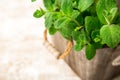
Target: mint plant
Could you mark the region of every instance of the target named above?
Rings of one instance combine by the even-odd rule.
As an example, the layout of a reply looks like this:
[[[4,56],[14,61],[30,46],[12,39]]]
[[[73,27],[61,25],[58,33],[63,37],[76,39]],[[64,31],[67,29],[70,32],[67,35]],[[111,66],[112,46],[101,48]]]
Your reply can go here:
[[[44,14],[45,20],[45,26],[51,35],[53,35],[58,31],[65,39],[70,40],[74,40],[75,42],[74,46],[74,50],[79,51],[85,47],[86,58],[89,60],[90,60],[95,56],[97,48],[98,49],[103,48],[107,46],[107,47],[114,48],[118,46],[120,42],[120,13],[117,6],[117,1],[115,0],[43,0],[44,4],[44,5],[46,9],[44,11],[42,8],[38,9],[34,12],[34,17],[39,18],[43,16]],[[34,1],[36,0],[31,0]]]

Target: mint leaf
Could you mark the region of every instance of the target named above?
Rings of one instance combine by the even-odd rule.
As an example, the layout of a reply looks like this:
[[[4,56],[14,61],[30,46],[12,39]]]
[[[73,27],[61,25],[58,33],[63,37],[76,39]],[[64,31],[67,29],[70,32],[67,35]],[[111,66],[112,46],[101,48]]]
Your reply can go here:
[[[74,19],[75,19],[79,16],[80,12],[77,10],[73,10],[71,18]]]
[[[53,9],[53,5],[55,1],[56,0],[43,0],[44,4],[44,6],[45,6],[47,10],[52,11],[53,11],[54,7]]]
[[[96,49],[102,48],[103,45],[101,44],[100,31],[101,30],[95,30],[94,32],[93,30],[91,36],[92,40],[92,44],[95,48]]]
[[[87,37],[86,36],[86,32],[85,34],[84,30],[80,30],[82,31],[73,31],[72,34],[73,39],[77,42],[76,43],[74,47],[74,48],[76,51],[80,51],[88,42],[89,41]]]
[[[88,39],[86,38],[86,34],[84,30],[80,30],[82,31],[74,31],[72,32],[72,36],[75,41],[84,41],[85,45],[86,44]]]
[[[94,2],[94,0],[79,0],[78,7],[78,8],[82,13],[84,11],[91,6]]]
[[[33,16],[37,18],[38,18],[42,17],[45,13],[41,7],[39,11],[38,9],[34,12]]]
[[[91,32],[97,29],[100,29],[101,25],[97,17],[90,16],[86,16],[88,17],[85,17],[85,28],[89,36],[90,34],[91,36]]]
[[[69,16],[71,16],[72,10],[73,12],[72,5],[72,0],[62,0],[61,9],[63,12],[65,14]]]
[[[105,44],[107,44],[109,47],[114,48],[120,43],[120,26],[116,25],[104,25],[101,29],[100,31],[100,35],[102,39],[102,43]]]
[[[116,18],[118,14],[118,8],[112,8],[109,13],[107,10],[102,11],[104,12],[103,13],[105,19],[108,24],[114,23],[114,21]]]
[[[113,7],[110,11],[111,18],[110,21],[111,23],[115,21],[113,20],[116,19],[118,12],[118,8],[116,6],[114,9]]]
[[[80,31],[73,31],[72,34],[72,36],[75,41],[79,41],[80,39],[80,35],[82,35]]]
[[[74,23],[70,22],[65,26],[64,26],[60,29],[59,30],[59,31],[64,38],[68,40],[71,40],[72,38],[72,32],[74,29]]]
[[[95,42],[91,44],[93,45],[95,49],[99,49],[103,47],[103,43],[102,45],[101,42]]]
[[[98,30],[96,30],[92,32],[91,37],[94,42],[100,42],[101,41],[100,36],[100,31]]]
[[[84,16],[81,14],[77,16],[76,21],[79,22],[80,25],[84,25]]]
[[[60,14],[56,12],[47,12],[45,15],[45,27],[48,29],[53,26],[55,21],[60,17]]]
[[[52,25],[53,27],[53,16],[56,14],[52,13],[46,13],[45,16],[45,26],[48,30]]]
[[[57,31],[58,30],[54,28],[54,26],[50,27],[48,30],[50,35],[54,35]]]
[[[96,49],[95,48],[92,44],[88,44],[85,49],[85,54],[87,59],[90,60],[94,57],[96,53]]]
[[[77,42],[76,43],[74,46],[74,50],[76,51],[80,51],[84,46],[85,45],[87,44],[87,40],[85,36],[85,32],[82,30],[80,31],[73,31],[72,34],[73,39]]]
[[[107,11],[108,13],[112,10],[110,9],[117,7],[116,0],[99,0],[96,7],[97,14],[99,19],[100,19],[101,23],[105,24],[109,24],[108,23],[105,18],[106,17],[108,17],[104,15],[104,11]],[[114,14],[113,12],[113,16],[114,18]],[[109,19],[108,18],[108,20],[109,20]]]
[[[84,45],[84,42],[80,41],[77,41],[75,45],[74,44],[74,49],[75,51],[79,51],[83,49]]]
[[[56,23],[54,24],[56,29],[59,29],[66,26],[70,21],[70,19],[66,17],[63,17],[61,18],[54,22]]]
[[[72,6],[73,8],[77,8],[78,4],[78,0],[72,0]]]

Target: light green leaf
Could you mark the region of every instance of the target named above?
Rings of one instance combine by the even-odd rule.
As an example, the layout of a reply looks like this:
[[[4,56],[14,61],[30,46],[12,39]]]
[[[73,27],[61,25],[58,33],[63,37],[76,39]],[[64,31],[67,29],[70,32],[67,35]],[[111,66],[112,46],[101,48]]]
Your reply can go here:
[[[114,9],[113,7],[110,11],[111,19],[110,20],[111,24],[114,20],[115,18],[116,20],[116,18],[118,14],[117,15],[118,11],[118,8],[116,6]]]
[[[33,16],[37,18],[38,18],[42,17],[45,13],[41,7],[39,11],[38,9],[34,12]]]
[[[70,21],[70,19],[66,17],[63,17],[61,18],[54,22],[56,23],[54,25],[56,29],[59,29],[66,26],[66,24],[67,26]]]
[[[61,5],[62,0],[55,0],[54,6],[52,7],[54,7],[54,11],[60,11]]]
[[[102,43],[105,44],[107,44],[109,47],[114,48],[120,43],[120,26],[116,25],[104,25],[101,29],[100,31],[100,35],[102,39]]]
[[[70,22],[70,23],[65,26],[64,26],[60,29],[59,30],[59,31],[64,38],[68,40],[71,40],[72,38],[72,32],[74,29],[74,23]]]
[[[56,12],[47,12],[45,15],[45,27],[48,29],[53,26],[55,21],[60,17],[60,14]]]
[[[73,10],[71,18],[74,19],[75,19],[79,16],[80,12],[77,10]]]
[[[71,16],[72,10],[73,12],[72,5],[72,0],[62,0],[61,9],[63,12],[65,14],[69,16]]]
[[[44,6],[45,6],[47,10],[53,11],[54,7],[53,9],[53,5],[55,0],[43,0],[44,4]]]
[[[88,44],[85,49],[86,58],[89,60],[90,60],[94,57],[96,53],[96,49],[95,48],[92,44]]]
[[[113,8],[109,11],[111,12],[109,12],[106,10],[103,11],[103,14],[105,19],[108,24],[114,23],[114,21],[116,18],[118,14],[117,15],[118,11],[118,8]]]
[[[105,18],[107,16],[104,15],[104,11],[107,11],[109,13],[110,12],[112,8],[116,8],[117,7],[116,0],[99,0],[96,7],[97,14],[101,22],[101,23],[105,24],[109,24],[108,23]],[[114,18],[114,14],[113,12],[113,16]],[[109,20],[109,19],[108,18],[108,20]]]
[[[79,0],[78,7],[78,8],[82,13],[84,11],[91,6],[94,2],[94,0]]]

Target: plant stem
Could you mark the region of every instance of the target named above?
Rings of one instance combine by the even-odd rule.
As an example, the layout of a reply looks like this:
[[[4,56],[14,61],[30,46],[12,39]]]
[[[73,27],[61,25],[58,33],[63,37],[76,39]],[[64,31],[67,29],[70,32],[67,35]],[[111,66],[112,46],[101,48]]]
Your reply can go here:
[[[105,15],[104,17],[108,25],[110,25],[110,22],[106,17]]]
[[[71,20],[74,21],[79,27],[82,26],[78,23],[79,22],[74,19]]]
[[[71,18],[72,22],[73,21],[78,25],[79,29],[83,28],[84,27],[80,25],[77,20]]]

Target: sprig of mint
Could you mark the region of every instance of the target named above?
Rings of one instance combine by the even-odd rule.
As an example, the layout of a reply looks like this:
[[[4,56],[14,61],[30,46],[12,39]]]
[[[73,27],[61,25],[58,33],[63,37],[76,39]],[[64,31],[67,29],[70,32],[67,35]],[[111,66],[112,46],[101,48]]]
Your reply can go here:
[[[95,57],[96,51],[97,49],[104,48],[104,45],[106,45],[111,48],[113,48],[117,47],[120,42],[120,13],[117,6],[116,0],[43,0],[44,4],[44,5],[46,9],[44,11],[42,8],[38,9],[34,12],[34,17],[39,18],[43,16],[44,14],[45,20],[45,26],[51,35],[53,35],[58,31],[65,39],[70,40],[74,40],[75,42],[74,49],[77,51],[79,51],[85,47],[85,54],[87,59],[90,60]],[[31,0],[34,1],[36,0]]]

